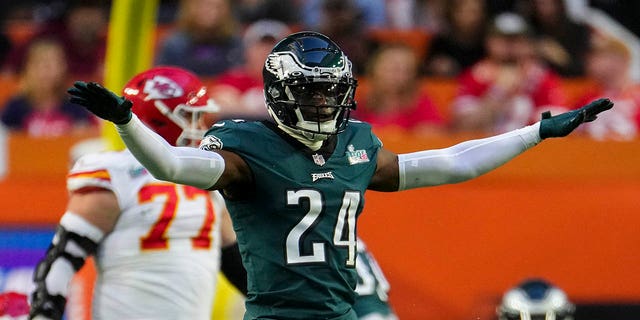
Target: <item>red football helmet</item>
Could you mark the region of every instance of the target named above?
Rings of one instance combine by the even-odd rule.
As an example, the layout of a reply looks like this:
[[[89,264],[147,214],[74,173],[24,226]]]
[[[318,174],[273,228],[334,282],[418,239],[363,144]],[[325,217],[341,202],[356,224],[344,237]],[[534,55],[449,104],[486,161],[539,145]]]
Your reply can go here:
[[[182,68],[167,66],[161,66],[147,70],[133,77],[125,86],[123,91],[124,97],[133,102],[132,110],[144,123],[174,146],[197,146],[206,131],[201,126],[199,120],[203,114],[216,112],[220,110],[213,100],[209,98],[206,86],[202,83],[196,75]]]

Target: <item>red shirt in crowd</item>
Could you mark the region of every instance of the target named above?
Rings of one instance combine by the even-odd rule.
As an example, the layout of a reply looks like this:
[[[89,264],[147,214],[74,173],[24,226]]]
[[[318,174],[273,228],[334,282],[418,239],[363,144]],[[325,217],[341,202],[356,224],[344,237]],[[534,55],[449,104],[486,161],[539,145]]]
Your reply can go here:
[[[501,117],[494,125],[494,132],[504,132],[516,129],[539,120],[541,112],[548,110],[560,110],[566,108],[566,98],[562,91],[560,77],[552,71],[539,64],[530,64],[520,70],[515,85],[515,93],[503,93],[497,84],[500,70],[498,65],[483,60],[462,73],[458,79],[459,88],[453,107],[455,112],[463,112],[467,109],[480,108],[482,99],[493,94],[503,105],[503,111]]]
[[[631,84],[621,90],[607,90],[597,85],[587,90],[585,94],[577,101],[576,108],[584,105],[596,99],[604,97],[611,99],[614,103],[615,107],[607,112],[598,115],[598,121],[587,123],[580,128],[584,130],[593,138],[601,140],[609,139],[616,140],[631,140],[637,138],[640,130],[640,85],[636,84]]]
[[[366,99],[359,100],[356,110],[353,115],[353,118],[369,123],[374,127],[383,127],[394,126],[406,129],[413,129],[423,125],[435,125],[439,126],[445,123],[443,118],[435,105],[429,97],[421,93],[412,105],[399,105],[395,107],[380,111],[371,109],[367,104]]]

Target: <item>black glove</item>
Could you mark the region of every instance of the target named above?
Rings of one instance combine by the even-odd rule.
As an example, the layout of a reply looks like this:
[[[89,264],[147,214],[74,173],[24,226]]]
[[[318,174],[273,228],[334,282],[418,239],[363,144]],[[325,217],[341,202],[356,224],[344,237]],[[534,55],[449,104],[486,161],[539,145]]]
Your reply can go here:
[[[594,121],[599,113],[612,108],[614,104],[609,99],[603,98],[594,101],[578,109],[564,113],[552,117],[549,111],[542,113],[542,119],[540,123],[540,138],[545,139],[551,137],[564,137],[570,133],[582,123]]]
[[[32,299],[30,313],[28,319],[47,319],[58,320],[62,319],[65,310],[66,300],[62,295],[49,295],[46,290],[39,288],[32,293]]]
[[[132,116],[131,108],[132,102],[115,94],[97,83],[93,82],[88,83],[81,81],[76,81],[73,86],[66,91],[71,95],[70,102],[78,104],[83,106],[91,112],[102,119],[110,121],[116,124],[125,124],[129,122]]]

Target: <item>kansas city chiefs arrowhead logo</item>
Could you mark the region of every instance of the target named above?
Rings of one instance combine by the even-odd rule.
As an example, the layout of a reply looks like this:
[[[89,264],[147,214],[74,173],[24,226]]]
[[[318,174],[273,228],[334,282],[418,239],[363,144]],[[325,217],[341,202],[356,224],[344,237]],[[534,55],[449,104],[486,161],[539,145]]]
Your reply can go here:
[[[179,97],[184,94],[182,87],[175,82],[171,79],[160,75],[158,75],[153,78],[145,83],[144,89],[144,93],[147,94],[147,100],[158,99],[166,99]]]

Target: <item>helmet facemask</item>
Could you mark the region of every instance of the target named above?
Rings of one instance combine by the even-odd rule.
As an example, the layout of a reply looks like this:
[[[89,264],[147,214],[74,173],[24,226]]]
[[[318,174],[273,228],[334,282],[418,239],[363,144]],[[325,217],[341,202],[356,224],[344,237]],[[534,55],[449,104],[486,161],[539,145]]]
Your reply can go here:
[[[351,72],[351,63],[338,47],[320,35],[312,33],[305,33],[300,36],[300,42],[294,42],[287,46],[277,46],[267,58],[264,69],[266,102],[269,113],[280,128],[307,145],[320,143],[330,137],[344,131],[348,123],[350,113],[356,106],[354,99],[357,83]],[[298,37],[293,37],[282,41],[297,41]],[[302,48],[305,44],[312,46]]]
[[[212,99],[208,99],[206,105],[202,106],[193,106],[185,104],[179,104],[172,110],[161,100],[155,100],[154,105],[159,111],[182,130],[175,142],[175,146],[188,146],[197,147],[200,141],[205,134],[208,127],[203,122],[202,118],[204,114],[217,112],[219,108]]]
[[[270,92],[278,97],[268,102],[275,115],[276,122],[298,132],[311,140],[325,140],[331,135],[337,134],[345,130],[351,111],[355,106],[353,99],[355,86],[346,84],[340,81],[330,81],[330,79],[319,79],[327,81],[318,81],[318,79],[286,79],[274,85],[282,88],[277,92]]]

